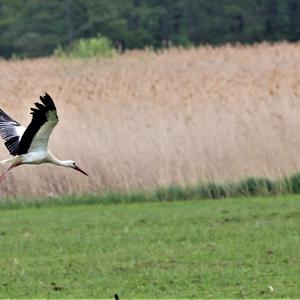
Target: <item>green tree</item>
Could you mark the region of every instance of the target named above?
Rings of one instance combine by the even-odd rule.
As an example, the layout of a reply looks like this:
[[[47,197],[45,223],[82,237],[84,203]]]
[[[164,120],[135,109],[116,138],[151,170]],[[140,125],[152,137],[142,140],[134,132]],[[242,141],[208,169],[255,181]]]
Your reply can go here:
[[[25,57],[32,57],[50,55],[59,44],[63,47],[71,45],[78,40],[92,38],[100,34],[112,40],[115,46],[123,49],[142,48],[147,46],[164,47],[170,43],[174,45],[184,45],[209,43],[215,45],[230,42],[250,43],[264,41],[277,41],[281,40],[298,41],[300,37],[300,4],[298,0],[166,0],[26,0],[0,0],[0,55],[6,57],[14,55]]]

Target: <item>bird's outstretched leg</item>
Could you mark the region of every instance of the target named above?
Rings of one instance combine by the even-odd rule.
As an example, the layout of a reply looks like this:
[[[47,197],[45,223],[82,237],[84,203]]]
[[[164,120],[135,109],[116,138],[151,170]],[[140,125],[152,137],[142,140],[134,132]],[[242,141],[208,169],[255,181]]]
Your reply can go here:
[[[13,163],[0,177],[0,182],[3,180],[12,169],[20,165],[22,163],[16,162],[18,163]]]

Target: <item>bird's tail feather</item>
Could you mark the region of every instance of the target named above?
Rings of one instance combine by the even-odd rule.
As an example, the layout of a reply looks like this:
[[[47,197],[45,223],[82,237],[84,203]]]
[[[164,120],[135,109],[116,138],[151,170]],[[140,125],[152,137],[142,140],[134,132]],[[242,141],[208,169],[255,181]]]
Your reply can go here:
[[[3,164],[11,162],[15,159],[13,158],[8,158],[10,159],[2,160],[1,159],[0,164]]]

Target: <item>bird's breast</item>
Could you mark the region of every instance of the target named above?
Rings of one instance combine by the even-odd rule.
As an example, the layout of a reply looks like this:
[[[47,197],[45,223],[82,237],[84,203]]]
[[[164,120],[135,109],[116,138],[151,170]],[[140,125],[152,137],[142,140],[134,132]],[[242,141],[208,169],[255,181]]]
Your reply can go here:
[[[20,157],[23,163],[26,164],[39,164],[44,163],[48,161],[48,153],[44,152],[40,152],[36,151],[38,152],[30,152],[25,154]]]

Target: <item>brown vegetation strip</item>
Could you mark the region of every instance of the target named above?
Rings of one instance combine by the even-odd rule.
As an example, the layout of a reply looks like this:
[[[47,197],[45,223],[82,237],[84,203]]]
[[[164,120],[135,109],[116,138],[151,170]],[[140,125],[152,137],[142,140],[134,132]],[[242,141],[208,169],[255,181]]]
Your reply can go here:
[[[73,159],[90,174],[89,179],[71,170],[50,166],[23,166],[13,172],[0,186],[0,197],[25,195],[30,196],[94,192],[109,190],[148,189],[159,185],[195,183],[199,181],[216,181],[235,180],[250,176],[278,177],[297,171],[300,167],[300,45],[283,43],[275,45],[260,44],[252,47],[226,46],[219,48],[204,47],[189,50],[171,49],[157,54],[150,52],[130,52],[111,60],[91,60],[61,61],[54,58],[18,61],[0,61],[0,104],[2,109],[26,126],[30,122],[29,107],[45,90],[55,99],[60,119],[50,142],[51,151],[61,159]],[[1,142],[0,151],[1,160],[9,157],[8,153]]]

